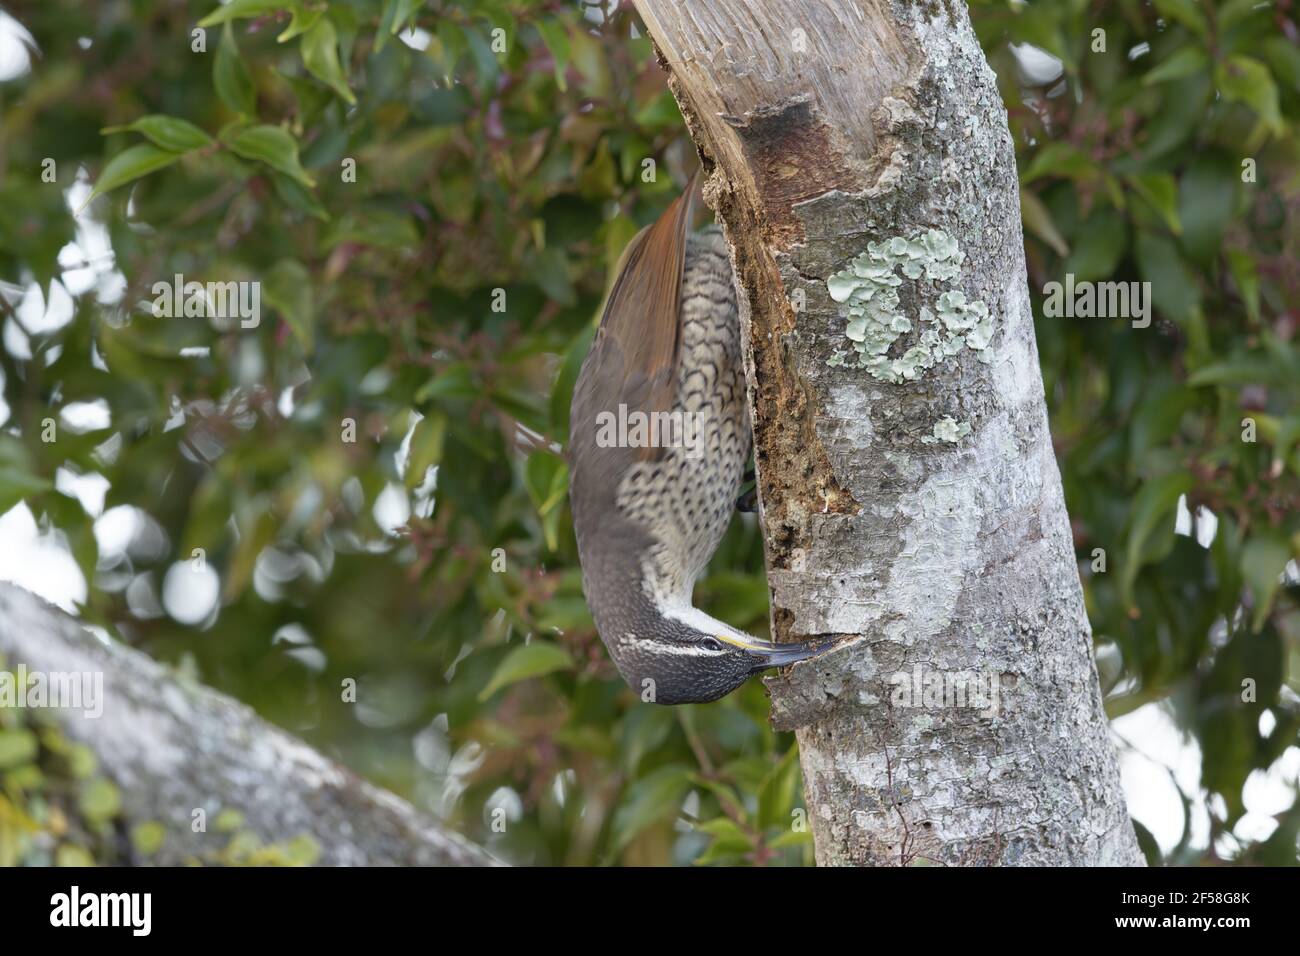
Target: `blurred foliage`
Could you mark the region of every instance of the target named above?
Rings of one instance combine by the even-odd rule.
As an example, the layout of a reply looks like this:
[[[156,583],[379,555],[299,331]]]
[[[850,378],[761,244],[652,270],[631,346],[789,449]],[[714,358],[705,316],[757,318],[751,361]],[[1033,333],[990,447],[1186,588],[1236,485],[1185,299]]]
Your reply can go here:
[[[106,0],[0,1],[33,36],[33,70],[0,83],[0,396],[0,511],[24,500],[42,529],[67,545],[90,586],[82,615],[150,654],[179,664],[513,862],[546,863],[811,863],[793,736],[772,733],[760,683],[711,706],[662,708],[641,704],[614,673],[584,607],[559,458],[511,450],[508,415],[562,442],[570,393],[609,273],[626,241],[674,196],[695,162],[678,112],[629,4],[509,0]],[[1297,251],[1300,55],[1290,2],[975,3],[972,15],[1007,102],[1020,166],[1032,292],[1062,277],[1151,281],[1156,321],[1146,330],[1115,320],[1038,319],[1039,345],[1055,437],[1112,715],[1166,700],[1201,752],[1204,792],[1184,795],[1212,816],[1211,850],[1177,849],[1173,861],[1218,855],[1246,862],[1295,862],[1299,806],[1262,843],[1233,839],[1248,775],[1275,762],[1300,731],[1300,627],[1295,588],[1278,586],[1284,564],[1300,550],[1300,370]],[[748,515],[734,522],[698,594],[709,613],[760,634],[767,624],[759,530]],[[260,281],[262,322],[153,317],[154,282]],[[1179,495],[1219,518],[1210,549],[1172,531]],[[101,531],[71,490],[76,475],[108,479]],[[1027,74],[1008,43],[1032,44],[1064,64],[1048,82]],[[189,615],[214,571],[220,583],[211,612]],[[71,303],[67,322],[31,321],[60,303]],[[1255,681],[1256,702],[1242,703],[1242,679]],[[1106,573],[1094,573],[1094,548],[1106,549]]]

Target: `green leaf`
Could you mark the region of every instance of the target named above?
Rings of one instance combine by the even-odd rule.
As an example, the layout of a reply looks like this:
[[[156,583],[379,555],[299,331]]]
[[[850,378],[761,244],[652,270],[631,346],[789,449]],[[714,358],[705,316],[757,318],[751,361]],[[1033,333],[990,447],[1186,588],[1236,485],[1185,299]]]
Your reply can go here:
[[[1231,27],[1254,16],[1265,17],[1269,15],[1270,3],[1263,3],[1258,0],[1224,0],[1218,6],[1216,13],[1216,26],[1220,32],[1226,31]]]
[[[218,7],[198,22],[198,27],[208,27],[226,23],[233,20],[253,18],[268,13],[290,8],[293,0],[231,0],[227,4]]]
[[[311,275],[304,265],[296,260],[286,259],[280,261],[267,272],[262,284],[263,295],[267,303],[278,311],[305,351],[310,352],[314,345],[314,319]]]
[[[394,13],[392,18],[390,30],[392,35],[398,34],[403,28],[414,24],[416,13],[424,6],[425,0],[393,0]]]
[[[567,497],[569,468],[562,459],[546,451],[537,451],[530,456],[525,467],[525,477],[528,490],[543,521],[543,529],[548,550],[557,551],[558,543],[559,518],[563,511],[562,506]]]
[[[1285,386],[1295,381],[1293,370],[1273,355],[1257,352],[1230,357],[1220,362],[1209,364],[1198,369],[1189,376],[1188,383],[1192,386],[1221,385],[1228,386],[1261,384]]]
[[[135,826],[131,829],[130,838],[135,852],[142,857],[149,857],[154,855],[162,848],[166,835],[166,830],[162,823],[155,821],[148,821]]]
[[[1209,29],[1205,14],[1196,0],[1155,0],[1156,9],[1166,18],[1181,23],[1203,38],[1207,36]]]
[[[1263,63],[1250,57],[1237,55],[1230,58],[1216,69],[1215,74],[1217,84],[1225,99],[1241,102],[1250,107],[1274,134],[1280,135],[1284,128],[1279,106],[1278,91],[1269,70]]]
[[[556,505],[565,492],[565,482],[567,478],[567,466],[558,457],[545,452],[537,451],[530,456],[525,467],[526,482],[530,495],[539,511],[543,513]]]
[[[1063,178],[1080,179],[1089,178],[1097,174],[1097,166],[1091,158],[1069,143],[1054,142],[1039,150],[1029,165],[1021,174],[1022,185],[1027,185],[1045,176],[1054,176]]]
[[[218,813],[213,822],[214,831],[224,833],[234,832],[244,825],[244,814],[233,808],[224,808]]]
[[[664,90],[639,109],[634,116],[634,121],[637,126],[652,129],[661,129],[665,128],[678,129],[684,124],[677,102],[670,92]]]
[[[162,149],[151,144],[143,143],[129,148],[111,159],[100,174],[91,193],[87,199],[86,204],[98,196],[170,165],[178,160],[182,154]]]
[[[571,49],[566,26],[562,21],[545,17],[541,17],[535,25],[553,59],[555,80],[560,92],[567,90],[566,73],[571,54]]]
[[[1179,186],[1179,218],[1183,227],[1181,241],[1184,249],[1198,262],[1208,266],[1218,255],[1224,235],[1233,216],[1240,184],[1239,170],[1233,159],[1223,154],[1206,151],[1194,156],[1182,176]]]
[[[467,27],[464,31],[467,47],[475,66],[475,78],[479,88],[485,92],[494,88],[496,77],[501,68],[496,55],[492,51],[489,42],[478,28]]]
[[[550,402],[550,418],[552,434],[562,445],[567,443],[570,409],[576,380],[594,338],[596,330],[595,324],[587,323],[573,338],[565,351],[564,360],[553,387]]]
[[[1207,110],[1215,95],[1211,78],[1207,73],[1194,73],[1180,79],[1169,81],[1159,86],[1160,103],[1155,115],[1146,125],[1143,153],[1148,159],[1165,155],[1194,137],[1204,124]]]
[[[1300,93],[1300,50],[1295,43],[1281,36],[1273,36],[1265,40],[1263,46],[1264,55],[1272,69],[1276,78],[1296,93]]]
[[[622,850],[640,833],[650,826],[668,817],[675,817],[685,796],[691,785],[688,768],[679,764],[670,764],[633,783],[614,815],[613,824],[616,849]]]
[[[30,793],[38,792],[45,789],[48,778],[36,764],[26,764],[4,774],[4,781],[8,790],[13,793],[24,791]]]
[[[250,117],[256,116],[256,90],[249,70],[241,55],[232,30],[228,24],[223,29],[223,35],[213,63],[213,80],[215,91],[224,104],[235,113]]]
[[[527,268],[530,279],[549,297],[561,305],[570,307],[577,301],[571,277],[568,260],[563,249],[552,245],[544,249],[536,251],[527,257]]]
[[[350,89],[339,58],[337,33],[333,24],[328,18],[323,18],[302,36],[300,48],[303,64],[310,72],[329,86],[350,105],[356,103],[356,98]]]
[[[744,815],[744,800],[732,787],[719,780],[709,778],[694,772],[688,775],[692,785],[708,791],[714,795],[721,805],[732,807],[735,811]],[[690,712],[683,708],[673,708],[681,714]],[[653,708],[657,710],[667,710],[670,708]]]
[[[792,829],[781,834],[767,843],[768,847],[772,849],[781,849],[793,846],[810,846],[813,842],[813,836],[810,829],[806,829],[797,831]]]
[[[639,707],[631,710],[624,719],[619,749],[621,754],[624,771],[630,776],[635,776],[644,757],[659,750],[678,722],[672,707]]]
[[[151,114],[140,118],[128,125],[106,128],[102,132],[106,134],[126,131],[139,132],[157,145],[168,151],[181,153],[206,146],[213,142],[212,138],[203,130],[186,120],[159,114]]]
[[[223,600],[230,603],[241,595],[251,579],[258,558],[266,546],[274,540],[277,529],[277,520],[269,511],[263,510],[240,522],[240,539],[228,568],[223,587]],[[248,511],[253,512],[255,507],[251,502]]]
[[[295,210],[323,221],[328,221],[331,217],[313,193],[299,182],[277,171],[271,173],[276,193],[285,204]]]
[[[19,503],[31,496],[52,490],[54,485],[46,480],[0,464],[0,515],[3,515]]]
[[[436,33],[444,82],[450,86],[454,77],[456,65],[468,49],[468,42],[462,28],[452,19],[443,19],[437,26]]]
[[[702,832],[721,838],[729,838],[738,834],[742,837],[742,841],[745,846],[749,846],[750,842],[742,829],[733,820],[724,816],[698,824],[695,829]]]
[[[1073,249],[1062,267],[1062,273],[1073,273],[1077,281],[1101,281],[1110,278],[1128,246],[1127,222],[1124,216],[1109,206],[1098,209],[1073,232]]]
[[[726,817],[720,817],[698,825],[696,830],[710,835],[714,838],[705,851],[693,863],[700,866],[732,860],[736,857],[750,853],[753,849],[753,840],[738,824]]]
[[[437,465],[441,462],[448,424],[447,415],[435,409],[419,421],[414,430],[409,448],[409,453],[405,475],[405,483],[408,488],[415,488],[423,482],[430,467]]]
[[[1175,507],[1180,496],[1192,490],[1192,478],[1185,473],[1175,472],[1145,483],[1135,498],[1130,513],[1125,562],[1121,572],[1121,590],[1127,602],[1132,602],[1132,587],[1141,568],[1152,556],[1150,545],[1161,526],[1172,536],[1173,522],[1167,518]]]
[[[460,362],[449,365],[417,391],[415,397],[416,402],[421,404],[440,399],[467,399],[475,397],[480,391],[475,383],[468,366]]]
[[[322,848],[318,841],[308,834],[300,834],[292,839],[284,848],[289,861],[294,865],[303,866],[313,866],[320,859]]]
[[[27,729],[21,727],[13,730],[0,729],[0,770],[9,770],[34,761],[38,753],[38,741],[36,735]]]
[[[585,599],[579,596],[566,598],[554,598],[546,602],[537,618],[537,627],[543,631],[557,631],[561,633],[576,629],[590,629],[594,626]]]
[[[283,32],[277,36],[277,43],[283,43],[312,29],[326,12],[326,7],[313,8],[295,7],[290,23]]]
[[[1280,421],[1275,435],[1269,437],[1274,446],[1274,466],[1279,472],[1290,458],[1292,449],[1300,442],[1300,415],[1295,415]],[[1300,472],[1300,466],[1296,466],[1293,470]]]
[[[791,819],[790,814],[795,801],[800,772],[797,746],[790,746],[781,760],[766,777],[758,789],[758,824],[765,830],[770,826],[789,825]]]
[[[1147,173],[1133,175],[1126,177],[1131,186],[1157,211],[1173,233],[1179,236],[1181,229],[1178,212],[1178,188],[1173,176],[1165,173]]]
[[[324,248],[331,249],[344,242],[355,243],[397,251],[408,250],[419,241],[418,232],[409,215],[379,208],[370,208],[364,216],[347,215],[340,218],[322,241]]]
[[[54,861],[55,866],[60,867],[84,868],[95,866],[94,856],[86,848],[70,843],[65,843],[58,846],[55,852]]]
[[[381,17],[380,26],[375,38],[375,52],[381,52],[390,37],[399,33],[412,21],[416,13],[423,4],[423,0],[385,0],[384,10]]]
[[[82,744],[73,744],[66,755],[70,774],[74,779],[85,780],[91,777],[98,768],[98,759],[94,752],[87,746]]]
[[[1020,204],[1022,220],[1026,229],[1045,243],[1061,257],[1069,255],[1069,246],[1058,230],[1047,207],[1035,193],[1026,190],[1020,192]]]
[[[574,661],[566,650],[556,645],[534,639],[528,644],[515,648],[502,660],[486,686],[478,696],[479,701],[486,701],[501,689],[521,681],[539,677],[556,671],[574,668]]]
[[[1151,283],[1151,297],[1156,307],[1176,323],[1191,322],[1200,303],[1200,288],[1197,276],[1182,259],[1175,243],[1163,235],[1141,232],[1137,236],[1136,257],[1142,279]]]
[[[1284,539],[1269,532],[1249,538],[1242,550],[1241,567],[1243,579],[1253,592],[1254,600],[1254,609],[1252,617],[1252,632],[1258,632],[1270,613],[1284,568],[1291,558],[1291,550]]]
[[[1260,320],[1259,308],[1260,296],[1258,273],[1254,258],[1250,253],[1239,250],[1228,250],[1227,255],[1230,270],[1246,308],[1248,317],[1254,324]]]
[[[90,820],[96,822],[104,822],[117,815],[121,808],[121,800],[119,791],[113,783],[105,778],[100,777],[91,780],[82,787],[78,802],[81,812]]]
[[[1170,57],[1146,74],[1142,81],[1145,86],[1183,78],[1203,70],[1208,66],[1208,60],[1203,50],[1198,47],[1188,46],[1179,49]]]
[[[1203,394],[1169,377],[1156,373],[1150,379],[1132,415],[1129,430],[1129,459],[1140,471],[1149,458],[1157,460],[1166,453],[1169,440],[1177,432],[1185,414],[1203,401]]]
[[[297,141],[284,128],[268,125],[260,125],[245,128],[235,133],[228,142],[230,149],[243,158],[262,162],[285,174],[306,187],[314,187],[314,182],[300,164]]]
[[[4,514],[25,498],[54,489],[52,483],[34,473],[31,458],[26,448],[17,437],[0,432],[0,515]]]

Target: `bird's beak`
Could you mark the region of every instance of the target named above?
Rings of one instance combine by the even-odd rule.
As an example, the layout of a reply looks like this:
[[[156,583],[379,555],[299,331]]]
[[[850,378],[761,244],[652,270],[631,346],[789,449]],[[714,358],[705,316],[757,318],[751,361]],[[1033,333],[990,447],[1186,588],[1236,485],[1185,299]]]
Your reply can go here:
[[[753,651],[763,659],[762,667],[785,666],[815,657],[835,647],[834,641],[824,640],[814,640],[782,644],[771,643],[761,650]]]
[[[836,646],[834,641],[826,639],[787,643],[775,643],[747,637],[742,638],[726,634],[719,634],[715,636],[720,640],[743,649],[756,657],[754,670],[762,670],[770,667],[785,666],[815,657]]]

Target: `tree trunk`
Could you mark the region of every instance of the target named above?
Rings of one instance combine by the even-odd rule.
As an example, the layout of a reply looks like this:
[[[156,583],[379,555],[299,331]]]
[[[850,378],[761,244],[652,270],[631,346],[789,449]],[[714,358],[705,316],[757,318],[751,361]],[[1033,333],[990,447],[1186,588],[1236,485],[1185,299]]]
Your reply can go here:
[[[39,672],[48,683],[53,675],[102,674],[102,714],[92,717],[87,708],[62,712],[61,725],[69,737],[94,751],[100,767],[120,791],[122,814],[127,824],[161,823],[166,831],[161,847],[147,862],[164,865],[221,861],[233,835],[213,826],[220,811],[233,809],[244,817],[240,828],[256,837],[260,845],[283,845],[306,836],[319,848],[318,863],[325,865],[492,865],[496,859],[457,835],[443,830],[395,795],[372,785],[257,716],[244,704],[184,680],[138,651],[96,639],[75,620],[22,589],[0,581],[0,668],[12,674]],[[196,810],[202,809],[205,826],[195,832]]]
[[[1050,437],[1028,295],[1013,146],[995,81],[960,3],[790,0],[636,0],[711,178],[705,195],[725,227],[738,278],[774,633],[779,640],[834,634],[847,640],[838,650],[770,681],[775,726],[797,730],[809,813],[820,864],[1141,864],[1104,716],[1063,495]]]

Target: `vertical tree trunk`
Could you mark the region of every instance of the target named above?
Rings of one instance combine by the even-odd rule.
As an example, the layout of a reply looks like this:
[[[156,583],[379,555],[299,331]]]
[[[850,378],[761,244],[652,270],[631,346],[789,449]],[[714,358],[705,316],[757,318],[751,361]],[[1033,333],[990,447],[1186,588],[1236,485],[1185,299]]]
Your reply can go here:
[[[738,277],[775,635],[781,640],[832,633],[848,639],[842,648],[770,682],[776,726],[797,729],[817,858],[821,864],[1141,864],[1103,712],[1066,510],[1049,433],[1027,288],[1014,153],[1002,102],[963,5],[954,1],[636,0],[695,140],[713,174],[705,193],[725,227]]]

